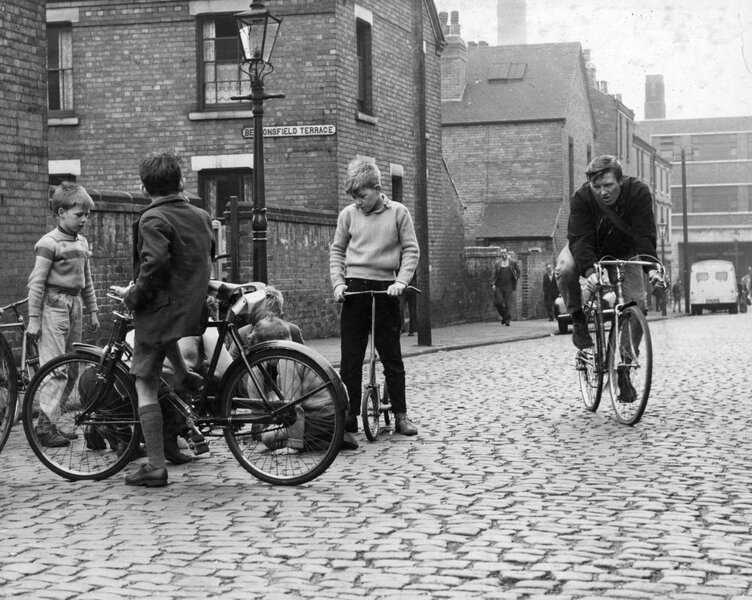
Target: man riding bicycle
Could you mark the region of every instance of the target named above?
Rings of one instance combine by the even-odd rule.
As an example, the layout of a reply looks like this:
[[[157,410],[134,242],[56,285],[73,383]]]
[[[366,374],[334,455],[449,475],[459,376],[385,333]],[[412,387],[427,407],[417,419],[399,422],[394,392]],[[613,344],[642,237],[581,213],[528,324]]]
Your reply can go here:
[[[582,307],[583,302],[580,277],[586,278],[585,290],[592,294],[597,290],[597,278],[594,267],[595,262],[605,257],[627,259],[640,255],[643,260],[656,262],[656,229],[652,197],[648,186],[635,178],[623,176],[621,165],[615,156],[603,155],[592,160],[585,171],[588,181],[577,190],[570,200],[570,214],[568,224],[568,243],[559,255],[555,272],[558,286],[573,323],[573,343],[579,349],[585,349],[593,344]],[[641,267],[637,265],[626,265],[623,291],[627,302],[633,301],[646,311],[646,292]],[[653,286],[664,286],[663,275],[652,267],[644,267]]]

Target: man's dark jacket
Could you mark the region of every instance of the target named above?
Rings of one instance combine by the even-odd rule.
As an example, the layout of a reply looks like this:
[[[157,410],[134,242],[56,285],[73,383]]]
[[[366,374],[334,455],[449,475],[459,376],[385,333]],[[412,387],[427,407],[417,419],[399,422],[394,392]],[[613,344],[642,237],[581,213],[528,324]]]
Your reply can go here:
[[[631,236],[624,232],[612,222],[593,193],[588,183],[583,184],[571,198],[568,231],[569,247],[581,276],[587,276],[593,272],[593,264],[601,258],[610,257],[624,259],[631,258],[638,254],[643,255],[645,260],[656,260],[656,228],[653,210],[653,200],[648,186],[633,177],[624,177],[621,183],[620,195],[617,201],[611,208],[622,220],[631,232]]]
[[[125,297],[126,304],[134,310],[135,340],[155,344],[203,333],[202,316],[207,294],[214,248],[211,219],[205,211],[192,205],[181,195],[172,195],[156,200],[143,210],[134,228],[134,284]]]

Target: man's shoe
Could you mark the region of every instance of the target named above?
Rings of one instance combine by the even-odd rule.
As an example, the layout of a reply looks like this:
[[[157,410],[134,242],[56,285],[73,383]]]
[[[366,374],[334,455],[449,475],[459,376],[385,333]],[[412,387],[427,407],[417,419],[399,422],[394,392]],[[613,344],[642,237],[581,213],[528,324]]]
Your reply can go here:
[[[592,346],[593,342],[588,330],[587,322],[573,322],[573,333],[572,340],[574,345],[581,350]]]
[[[411,422],[405,413],[399,413],[395,415],[395,430],[396,432],[406,436],[412,436],[417,435],[418,431],[414,424]]]
[[[167,469],[163,467],[158,469],[153,468],[149,463],[143,463],[135,473],[126,476],[125,481],[126,485],[152,487],[163,487],[167,485],[168,477]]]
[[[345,426],[345,432],[350,433],[358,433],[358,428],[357,415],[353,414],[349,414]]]
[[[633,403],[636,399],[637,394],[635,389],[631,383],[629,373],[629,367],[617,367],[617,383],[619,388],[619,392],[616,400],[623,403]]]
[[[70,443],[69,439],[57,433],[54,427],[48,427],[44,429],[35,429],[36,435],[41,445],[46,447],[55,448],[68,446]]]

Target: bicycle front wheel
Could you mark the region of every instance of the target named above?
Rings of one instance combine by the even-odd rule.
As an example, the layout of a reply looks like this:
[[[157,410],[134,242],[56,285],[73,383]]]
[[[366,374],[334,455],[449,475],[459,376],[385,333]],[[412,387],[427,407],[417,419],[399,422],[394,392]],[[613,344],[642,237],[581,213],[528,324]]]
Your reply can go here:
[[[339,376],[321,356],[304,346],[290,342],[266,342],[253,348],[247,358],[248,368],[240,358],[234,362],[224,379],[221,404],[223,417],[229,421],[225,429],[225,439],[233,455],[243,467],[260,480],[277,485],[298,485],[312,480],[324,472],[336,457],[343,439],[346,414],[347,396]]]
[[[623,424],[634,425],[641,419],[646,408],[650,391],[652,378],[652,345],[647,320],[642,310],[635,306],[628,306],[618,316],[618,328],[612,328],[609,338],[608,359],[609,386],[613,408],[617,419]]]
[[[379,396],[378,387],[374,385],[368,385],[364,387],[361,404],[361,414],[364,431],[367,439],[372,442],[376,440],[378,436],[380,427],[379,423],[381,411],[381,404]]]
[[[58,357],[42,366],[31,381],[24,399],[23,413],[24,429],[31,448],[45,466],[62,477],[71,480],[97,480],[106,478],[122,470],[128,463],[141,437],[137,409],[137,397],[133,381],[123,365],[117,365],[108,373],[98,357],[84,353],[73,353]]]
[[[5,337],[0,334],[0,452],[8,439],[15,417],[18,392],[18,384],[13,353]]]

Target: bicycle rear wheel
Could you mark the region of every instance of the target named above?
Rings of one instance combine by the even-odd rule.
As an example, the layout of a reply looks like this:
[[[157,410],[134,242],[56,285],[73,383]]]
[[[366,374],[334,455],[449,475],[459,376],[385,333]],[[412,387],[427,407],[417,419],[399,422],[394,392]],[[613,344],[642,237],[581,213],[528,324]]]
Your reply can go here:
[[[231,366],[223,382],[221,415],[229,421],[224,434],[231,452],[243,467],[260,480],[277,485],[298,485],[312,480],[324,472],[336,457],[342,443],[348,401],[344,386],[333,368],[318,354],[304,346],[290,342],[267,342],[254,347],[247,358],[250,370],[239,357]]]
[[[650,391],[652,378],[652,345],[647,320],[641,309],[636,306],[628,306],[618,316],[619,324],[618,333],[613,327],[609,337],[608,360],[609,386],[613,408],[617,419],[623,424],[633,425],[641,419],[646,408]]]
[[[2,450],[8,439],[15,417],[18,392],[18,384],[13,352],[4,336],[0,335],[0,451]]]
[[[578,351],[575,361],[575,367],[578,373],[578,377],[582,399],[587,410],[594,412],[598,409],[602,396],[604,375],[605,339],[604,335],[603,314],[598,310],[589,310],[587,319],[588,325],[593,324],[595,341],[593,346]]]
[[[81,353],[72,353],[56,358],[42,366],[31,381],[24,399],[23,416],[25,433],[32,450],[45,466],[62,477],[71,480],[97,480],[107,478],[123,469],[128,463],[141,437],[137,409],[137,398],[133,381],[122,364],[116,365],[108,375],[98,356]]]
[[[364,433],[369,441],[375,441],[378,436],[380,428],[381,403],[377,386],[370,385],[364,387],[361,404],[361,415],[363,423]]]

